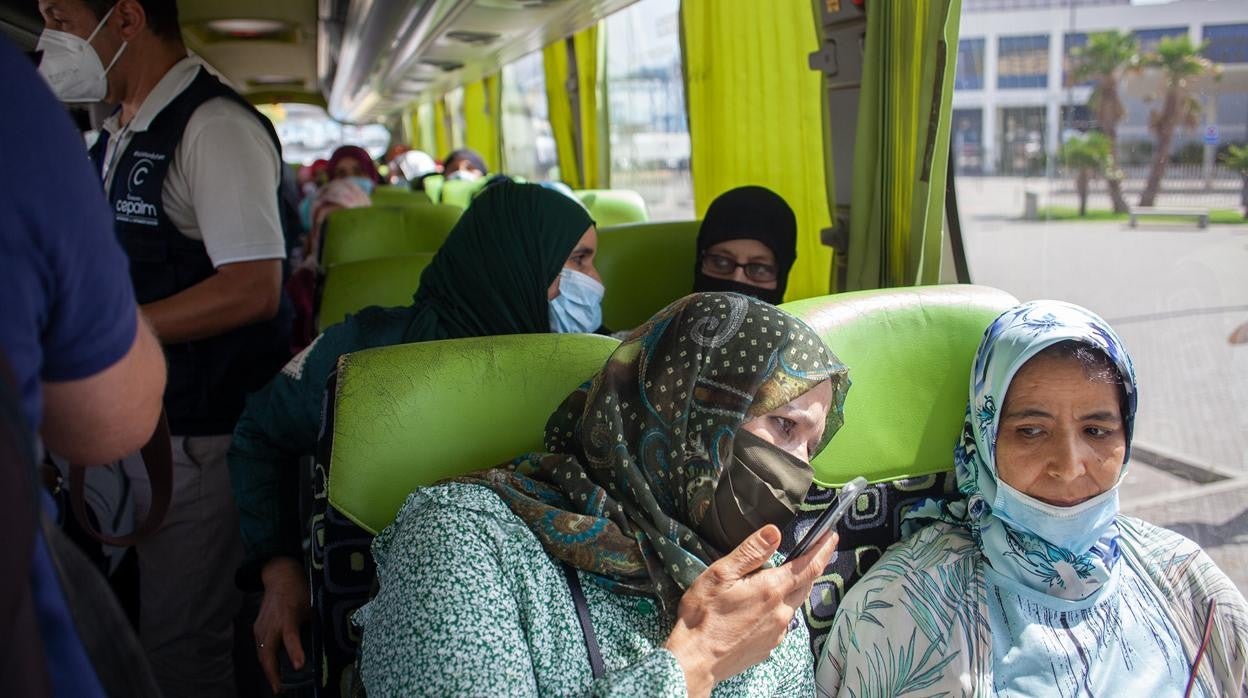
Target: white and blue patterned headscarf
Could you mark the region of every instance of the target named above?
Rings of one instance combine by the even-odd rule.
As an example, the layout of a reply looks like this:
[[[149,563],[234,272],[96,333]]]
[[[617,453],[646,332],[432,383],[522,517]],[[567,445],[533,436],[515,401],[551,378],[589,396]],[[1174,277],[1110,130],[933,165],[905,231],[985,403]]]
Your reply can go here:
[[[1059,547],[1010,521],[998,511],[1014,493],[999,486],[996,465],[996,445],[1001,408],[1014,375],[1029,360],[1047,348],[1064,341],[1074,341],[1105,353],[1120,374],[1124,393],[1122,409],[1127,449],[1118,483],[1124,475],[1129,454],[1137,402],[1134,368],[1121,340],[1102,318],[1083,308],[1059,301],[1032,301],[1006,311],[989,326],[977,352],[971,372],[970,394],[963,431],[954,453],[957,480],[962,499],[943,503],[927,502],[907,517],[913,523],[924,524],[939,520],[969,527],[982,551],[995,571],[1049,595],[1075,600],[1088,597],[1107,581],[1118,556],[1118,529],[1113,517],[1117,512],[1117,485],[1101,508],[1108,517],[1093,517],[1085,523],[1100,534],[1089,549],[1074,551]]]

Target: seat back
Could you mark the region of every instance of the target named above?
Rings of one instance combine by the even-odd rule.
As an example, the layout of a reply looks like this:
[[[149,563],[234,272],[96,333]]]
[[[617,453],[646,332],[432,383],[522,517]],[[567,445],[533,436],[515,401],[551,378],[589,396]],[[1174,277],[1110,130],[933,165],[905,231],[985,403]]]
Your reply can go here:
[[[496,465],[526,452],[541,450],[545,422],[562,400],[601,368],[618,341],[595,335],[542,334],[444,340],[373,349],[344,356],[340,363],[330,433],[328,503],[369,532],[376,533],[392,520],[405,498],[415,488],[451,476]],[[480,438],[482,424],[489,424],[489,438]]]
[[[462,214],[462,209],[455,206],[436,204],[415,204],[401,207],[377,206],[338,210],[329,215],[321,249],[321,265],[326,268],[340,263],[379,258],[436,252]]]
[[[421,180],[422,191],[429,197],[431,202],[440,204],[442,189],[445,179],[442,174],[432,174],[425,177]]]
[[[453,205],[465,209],[470,205],[473,198],[487,183],[487,179],[483,178],[474,181],[451,179],[447,180],[442,184],[440,198],[441,203]]]
[[[602,306],[604,325],[615,331],[633,329],[673,301],[690,293],[692,289],[698,221],[675,221],[632,224],[599,228],[599,241],[595,264],[602,278],[606,291]]]
[[[579,190],[574,192],[588,210],[599,228],[632,223],[641,223],[649,220],[644,199],[634,190]]]
[[[1004,310],[1019,302],[1012,295],[992,288],[967,285],[948,285],[857,292],[795,301],[780,307],[808,322],[849,369],[852,383],[845,403],[845,424],[825,450],[812,462],[820,485],[839,486],[861,474],[876,482],[926,475],[951,469],[953,449],[962,427],[972,360],[987,326]]]
[[[391,522],[408,494],[415,488],[451,476],[493,466],[527,452],[540,450],[546,419],[569,393],[599,370],[618,343],[613,339],[592,335],[543,334],[447,340],[379,348],[344,356],[332,381],[314,475],[311,561],[313,648],[319,695],[339,695],[339,687],[355,685],[354,666],[360,637],[350,619],[374,588],[376,570],[369,548],[373,535]],[[481,424],[489,424],[489,438],[481,438]]]
[[[424,191],[413,191],[406,187],[392,186],[382,186],[375,189],[370,198],[373,206],[405,206],[427,204],[433,203]]]
[[[347,315],[373,305],[386,307],[409,305],[418,286],[421,274],[434,257],[433,252],[395,257],[370,259],[336,264],[328,270],[323,284],[317,318],[317,329],[322,332],[326,327],[342,321]]]
[[[934,286],[857,292],[797,301],[780,306],[812,325],[838,357],[849,367],[852,384],[845,403],[845,424],[813,463],[816,478],[795,521],[785,532],[785,545],[792,545],[836,499],[839,486],[860,474],[874,483],[860,495],[838,526],[838,552],[816,583],[803,610],[810,633],[813,652],[818,656],[843,594],[870,569],[888,547],[899,540],[905,515],[925,499],[947,497],[956,490],[952,453],[960,433],[974,354],[987,326],[1002,311],[1018,302],[1010,295],[994,289],[975,286]]]

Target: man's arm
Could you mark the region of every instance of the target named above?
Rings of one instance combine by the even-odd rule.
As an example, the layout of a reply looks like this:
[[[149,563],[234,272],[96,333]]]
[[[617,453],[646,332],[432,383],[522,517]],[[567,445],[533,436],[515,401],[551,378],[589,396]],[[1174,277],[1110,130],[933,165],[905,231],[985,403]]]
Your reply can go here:
[[[85,378],[62,381],[43,382],[44,408],[41,433],[48,448],[76,463],[99,464],[114,460],[137,450],[147,442],[155,428],[161,409],[166,377],[164,357],[160,345],[140,315],[132,345],[127,353],[109,367]]]
[[[217,268],[216,273],[203,281],[171,296],[142,306],[143,313],[148,318],[161,342],[171,344],[217,336],[234,329],[270,319],[277,313],[280,304],[282,267],[280,258],[227,264]]]

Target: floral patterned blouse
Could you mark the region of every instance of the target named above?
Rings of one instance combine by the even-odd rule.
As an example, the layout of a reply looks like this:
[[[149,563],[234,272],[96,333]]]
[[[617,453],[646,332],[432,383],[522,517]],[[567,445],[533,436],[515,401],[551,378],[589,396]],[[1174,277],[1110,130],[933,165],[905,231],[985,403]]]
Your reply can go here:
[[[684,674],[674,656],[661,647],[673,626],[650,598],[612,593],[583,573],[580,578],[606,670],[603,677],[594,681],[586,647],[567,580],[560,566],[547,555],[532,532],[492,491],[480,486],[456,483],[424,488],[410,495],[393,524],[376,537],[373,547],[380,586],[379,594],[353,617],[363,631],[359,667],[368,696],[426,695],[593,696],[686,696]],[[712,696],[809,696],[814,694],[814,671],[805,624],[798,623],[764,662],[715,686]]]

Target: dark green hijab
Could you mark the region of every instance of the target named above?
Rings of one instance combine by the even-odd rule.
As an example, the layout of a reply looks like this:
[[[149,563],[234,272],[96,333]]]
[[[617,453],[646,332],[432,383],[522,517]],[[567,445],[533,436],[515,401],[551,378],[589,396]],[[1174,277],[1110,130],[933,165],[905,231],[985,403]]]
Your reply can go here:
[[[733,293],[703,293],[678,300],[635,331],[615,351],[591,382],[567,398],[550,419],[544,436],[548,453],[528,455],[511,464],[458,479],[492,488],[530,528],[551,557],[592,574],[620,593],[652,595],[672,614],[684,590],[722,553],[697,532],[733,451],[735,435],[743,423],[793,401],[823,381],[831,379],[834,390],[820,451],[841,425],[844,399],[849,385],[847,371],[812,329],[789,314],[755,299]]]
[[[558,192],[536,185],[503,181],[482,191],[461,217],[421,277],[412,308],[414,315],[403,339],[408,342],[465,337],[550,332],[547,292],[580,238],[594,222],[581,204]]]

